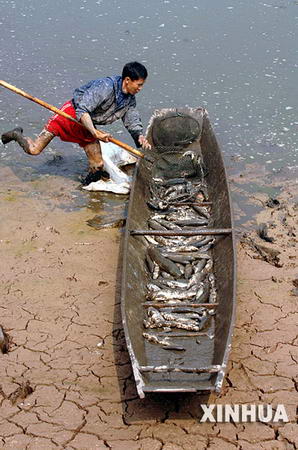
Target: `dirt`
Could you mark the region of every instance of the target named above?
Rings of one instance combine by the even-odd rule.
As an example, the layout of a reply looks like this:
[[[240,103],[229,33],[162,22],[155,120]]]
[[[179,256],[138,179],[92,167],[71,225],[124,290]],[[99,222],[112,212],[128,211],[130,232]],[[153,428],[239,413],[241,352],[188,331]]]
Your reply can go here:
[[[238,233],[238,297],[237,318],[228,371],[222,392],[219,396],[185,395],[153,395],[141,400],[137,396],[122,329],[119,300],[121,265],[120,244],[123,232],[116,228],[97,230],[87,225],[93,214],[88,208],[61,209],[61,203],[71,203],[70,191],[76,189],[70,180],[66,190],[65,181],[41,179],[39,185],[35,182],[22,182],[7,169],[1,169],[1,176],[5,181],[0,193],[1,231],[0,247],[1,251],[0,265],[1,283],[0,324],[9,341],[7,353],[0,353],[0,449],[133,449],[151,450],[236,449],[247,450],[298,449],[297,403],[298,322],[297,301],[298,273],[296,263],[297,224],[293,185],[287,184],[279,196],[280,205],[266,206],[269,197],[262,193],[257,200],[263,209],[254,220]],[[199,423],[203,413],[200,404],[257,404],[284,405],[289,419],[289,423]],[[273,243],[260,238],[257,225],[265,224]]]

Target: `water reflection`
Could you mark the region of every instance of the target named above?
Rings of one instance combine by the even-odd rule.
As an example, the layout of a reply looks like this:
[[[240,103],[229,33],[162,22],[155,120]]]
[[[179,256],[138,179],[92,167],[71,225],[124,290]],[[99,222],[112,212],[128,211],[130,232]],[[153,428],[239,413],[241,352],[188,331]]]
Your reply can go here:
[[[297,2],[289,0],[267,2],[238,0],[201,0],[159,0],[131,2],[126,0],[72,0],[41,2],[37,0],[0,0],[1,15],[0,60],[5,80],[58,107],[72,96],[74,88],[94,78],[119,73],[128,60],[138,60],[148,66],[149,76],[146,86],[137,98],[138,104],[145,126],[155,108],[190,105],[206,107],[222,147],[230,175],[245,164],[255,162],[266,168],[265,183],[285,170],[292,179],[297,173],[297,56],[295,29],[298,13]],[[78,186],[80,176],[86,169],[85,156],[79,148],[55,139],[39,158],[31,158],[21,152],[14,143],[0,149],[0,166],[9,167],[25,181],[48,175],[48,184],[59,176]],[[27,135],[38,134],[50,114],[40,107],[10,92],[0,89],[0,131],[22,124]],[[132,144],[129,136],[119,122],[107,128],[110,132],[120,139]],[[77,191],[77,207],[95,204],[90,193]],[[63,160],[51,163],[56,155],[61,155]],[[97,194],[104,199],[107,194]]]

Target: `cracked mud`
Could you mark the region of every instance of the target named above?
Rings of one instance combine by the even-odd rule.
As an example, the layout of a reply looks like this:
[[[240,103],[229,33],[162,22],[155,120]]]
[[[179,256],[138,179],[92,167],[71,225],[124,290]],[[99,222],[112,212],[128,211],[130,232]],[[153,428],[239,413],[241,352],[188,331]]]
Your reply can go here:
[[[89,209],[66,212],[58,208],[58,196],[52,195],[44,202],[27,194],[23,185],[18,185],[16,193],[2,188],[0,206],[3,219],[1,223],[1,285],[0,324],[9,341],[7,354],[0,352],[0,449],[130,449],[155,450],[232,449],[247,450],[298,449],[298,435],[296,408],[298,403],[297,378],[298,345],[296,284],[298,276],[295,261],[295,206],[287,189],[280,197],[280,206],[272,208],[266,207],[258,218],[258,223],[267,223],[269,235],[274,238],[273,243],[264,242],[255,229],[238,242],[238,300],[237,319],[227,375],[221,396],[179,395],[153,395],[141,400],[137,396],[121,325],[119,298],[120,273],[119,248],[121,233],[117,229],[95,231],[85,223],[90,217]],[[289,423],[199,423],[202,413],[200,403],[227,404],[284,404],[289,418]]]

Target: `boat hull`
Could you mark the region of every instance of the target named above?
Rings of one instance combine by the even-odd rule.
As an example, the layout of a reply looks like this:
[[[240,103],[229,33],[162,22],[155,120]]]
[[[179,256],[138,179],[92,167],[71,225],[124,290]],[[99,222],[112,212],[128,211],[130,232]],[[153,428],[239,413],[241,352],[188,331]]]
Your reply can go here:
[[[235,317],[236,293],[236,266],[235,243],[233,228],[230,197],[226,173],[221,152],[206,111],[202,109],[184,108],[176,111],[201,119],[201,132],[199,137],[184,149],[200,150],[207,175],[205,177],[208,187],[209,198],[212,202],[210,226],[214,229],[226,229],[226,233],[219,236],[212,251],[212,255],[216,280],[218,301],[216,316],[212,319],[207,333],[198,333],[191,339],[176,337],[175,342],[185,347],[183,355],[176,351],[169,351],[144,339],[143,334],[144,330],[143,323],[146,311],[145,299],[149,278],[145,266],[145,255],[149,244],[144,237],[133,234],[132,230],[148,230],[148,220],[152,213],[147,203],[150,196],[149,187],[152,178],[151,165],[143,160],[139,162],[136,168],[130,199],[124,242],[121,299],[122,319],[126,342],[130,357],[138,394],[142,399],[147,392],[177,392],[220,391],[225,374],[230,349]],[[156,118],[153,119],[147,133],[148,138],[152,143],[152,132]],[[163,114],[164,109],[157,117]]]

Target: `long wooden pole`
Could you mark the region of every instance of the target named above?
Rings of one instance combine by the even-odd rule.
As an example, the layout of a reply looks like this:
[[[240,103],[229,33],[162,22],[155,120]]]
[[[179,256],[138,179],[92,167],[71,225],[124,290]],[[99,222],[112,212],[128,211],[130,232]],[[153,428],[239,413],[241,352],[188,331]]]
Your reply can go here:
[[[16,87],[0,79],[0,85],[28,99],[38,104],[55,113],[68,119],[86,129],[87,129],[83,124],[68,114],[42,100],[39,99]],[[112,137],[109,137],[109,141],[124,149],[132,154],[137,157],[143,158],[151,162],[152,162],[152,158],[144,154],[138,150]]]

